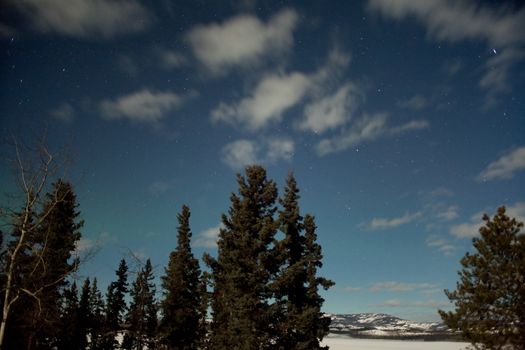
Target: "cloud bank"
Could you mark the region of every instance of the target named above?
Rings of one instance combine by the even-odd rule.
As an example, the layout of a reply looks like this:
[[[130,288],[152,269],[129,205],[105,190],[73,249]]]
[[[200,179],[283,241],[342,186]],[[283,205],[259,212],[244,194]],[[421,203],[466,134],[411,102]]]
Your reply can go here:
[[[71,37],[82,38],[102,38],[109,39],[122,34],[139,32],[144,30],[151,23],[152,16],[140,2],[135,0],[8,0],[8,4],[18,10],[29,22],[33,28],[42,33],[48,33],[52,32]]]

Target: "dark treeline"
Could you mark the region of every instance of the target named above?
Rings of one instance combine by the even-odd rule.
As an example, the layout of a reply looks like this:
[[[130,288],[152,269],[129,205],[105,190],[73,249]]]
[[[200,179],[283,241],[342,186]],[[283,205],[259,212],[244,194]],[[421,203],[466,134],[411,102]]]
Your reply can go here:
[[[2,328],[0,338],[0,349],[102,349],[243,349],[322,349],[320,342],[328,332],[329,320],[321,311],[323,300],[318,291],[331,287],[334,282],[318,276],[318,270],[322,265],[322,252],[317,240],[314,216],[301,214],[299,206],[299,190],[293,175],[289,175],[283,193],[279,198],[276,182],[267,178],[266,171],[261,166],[249,166],[244,176],[238,175],[238,192],[232,194],[230,208],[222,217],[222,228],[219,235],[217,257],[205,255],[203,259],[207,267],[204,272],[191,250],[190,209],[184,205],[178,216],[177,242],[161,277],[161,285],[155,286],[153,268],[149,258],[136,274],[130,275],[126,261],[122,259],[111,282],[104,293],[99,289],[96,278],[88,278],[78,284],[72,277],[80,262],[74,253],[83,223],[79,218],[78,204],[71,184],[61,180],[55,183],[39,205],[32,201],[35,191],[27,191],[28,204],[7,219],[9,229],[0,234],[2,268],[0,281],[1,285]],[[161,300],[156,299],[156,291],[160,286]]]

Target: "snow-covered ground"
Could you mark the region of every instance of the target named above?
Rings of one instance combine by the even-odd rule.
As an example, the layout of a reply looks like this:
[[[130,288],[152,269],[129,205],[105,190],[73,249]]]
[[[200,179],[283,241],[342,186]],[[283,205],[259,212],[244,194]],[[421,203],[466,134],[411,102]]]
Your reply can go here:
[[[341,336],[336,336],[330,335],[323,340],[323,345],[328,345],[331,350],[462,350],[467,347],[468,343],[456,342],[440,342],[408,341],[386,340],[364,339],[358,339]]]

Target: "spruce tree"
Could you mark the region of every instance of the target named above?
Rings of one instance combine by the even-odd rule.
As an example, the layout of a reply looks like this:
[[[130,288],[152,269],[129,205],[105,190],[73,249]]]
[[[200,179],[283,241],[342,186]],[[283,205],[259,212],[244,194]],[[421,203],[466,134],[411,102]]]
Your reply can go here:
[[[162,318],[160,325],[161,343],[171,350],[197,350],[204,335],[203,329],[205,314],[203,285],[201,281],[201,273],[198,260],[194,258],[190,243],[192,234],[189,226],[190,212],[188,207],[184,205],[181,213],[177,216],[179,224],[177,238],[178,243],[176,249],[170,253],[169,263],[162,278],[162,285],[164,297],[161,303]]]
[[[306,267],[303,260],[304,239],[302,235],[303,225],[298,202],[299,198],[299,192],[294,176],[290,173],[286,182],[284,195],[279,201],[282,207],[279,213],[279,220],[280,230],[285,237],[276,244],[278,261],[280,269],[273,285],[274,297],[276,302],[274,307],[275,317],[278,321],[276,329],[276,349],[294,349],[303,336],[301,331],[298,327],[298,322],[304,305],[306,290],[305,286],[306,278]]]
[[[127,280],[128,276],[128,268],[125,260],[121,259],[118,269],[116,272],[117,277],[117,281],[111,282],[108,288],[106,299],[106,305],[104,325],[103,336],[101,342],[101,348],[104,350],[112,350],[116,348],[118,344],[115,338],[123,328],[124,317],[127,307],[125,299],[125,296],[128,291],[128,284]]]
[[[326,288],[330,287],[333,283],[317,276],[317,268],[321,266],[321,247],[316,243],[315,224],[312,216],[307,215],[305,219],[301,216],[298,201],[300,197],[295,178],[290,174],[287,179],[284,195],[280,200],[282,208],[279,213],[280,229],[284,235],[283,240],[278,243],[280,271],[274,284],[275,298],[277,305],[279,324],[276,345],[280,349],[320,349],[319,342],[326,334],[329,320],[320,312],[323,300],[318,293],[318,286],[321,285]]]
[[[60,315],[59,311],[60,307],[59,302],[63,289],[68,284],[67,277],[76,270],[79,264],[78,258],[73,258],[72,255],[81,236],[80,230],[84,223],[79,217],[78,204],[71,184],[63,180],[59,180],[52,185],[52,190],[46,194],[44,204],[38,219],[43,221],[36,232],[36,239],[40,244],[41,250],[36,258],[42,260],[37,266],[36,275],[41,286],[40,306],[34,311],[36,315],[32,318],[35,325],[36,335],[35,343],[44,343],[55,335]]]
[[[78,319],[78,330],[79,338],[78,343],[80,347],[78,348],[83,350],[86,349],[88,335],[91,331],[90,326],[90,322],[92,318],[92,311],[90,301],[91,287],[91,283],[88,277],[84,282],[81,290],[80,299],[78,307],[78,311],[77,315]]]
[[[17,301],[14,305],[11,320],[5,341],[9,347],[26,348],[49,348],[57,336],[60,320],[60,304],[61,296],[68,283],[66,278],[78,267],[79,261],[71,257],[81,236],[80,230],[83,225],[83,221],[79,219],[78,203],[71,184],[62,180],[58,180],[45,195],[41,206],[27,213],[30,219],[22,220],[23,210],[13,224],[12,239],[8,248],[12,254],[24,231],[24,246],[16,253],[16,261],[6,261],[14,265],[12,290],[18,293]]]
[[[90,340],[88,348],[90,350],[97,350],[101,349],[101,343],[102,331],[104,327],[104,301],[101,293],[98,287],[97,279],[95,277],[91,285],[90,298],[89,302],[91,311],[89,323],[90,335]]]
[[[127,331],[124,340],[123,348],[137,350],[141,350],[145,347],[148,349],[153,349],[155,345],[156,339],[155,340],[157,325],[157,310],[155,300],[155,286],[152,281],[154,280],[153,269],[149,258],[144,267],[137,275],[136,279],[133,284],[130,293],[132,299],[127,317]]]
[[[479,230],[480,236],[473,239],[474,253],[467,253],[461,260],[462,269],[458,272],[460,279],[454,291],[445,291],[446,295],[455,306],[455,310],[450,312],[438,311],[443,320],[451,329],[460,331],[465,339],[471,342],[476,349],[500,349],[507,347],[514,349],[525,349],[525,235],[520,231],[523,226],[523,222],[517,222],[515,218],[509,218],[505,213],[505,207],[500,207],[492,219],[485,214],[483,218],[484,224]]]
[[[310,215],[306,215],[304,219],[305,237],[306,288],[306,306],[303,313],[302,327],[306,330],[305,334],[309,336],[297,349],[328,349],[328,347],[320,347],[320,341],[329,333],[330,318],[324,315],[321,311],[324,300],[319,293],[320,287],[326,290],[336,283],[326,278],[317,276],[318,269],[322,267],[322,248],[317,242],[316,226],[314,217]]]
[[[224,227],[219,234],[217,259],[206,256],[206,260],[212,271],[212,324],[208,348],[213,349],[241,349],[245,350],[271,348],[273,337],[271,331],[272,324],[270,303],[271,293],[269,285],[273,276],[277,271],[272,250],[276,232],[277,224],[274,218],[277,189],[274,182],[267,179],[265,169],[259,166],[248,166],[246,170],[246,177],[238,175],[238,194],[231,194],[231,204],[228,215],[223,215],[222,220]]]
[[[58,329],[59,332],[56,345],[58,350],[75,350],[82,349],[82,344],[79,323],[78,313],[79,309],[78,290],[75,282],[73,282],[70,288],[66,289],[64,292],[62,300],[62,307],[60,327]]]

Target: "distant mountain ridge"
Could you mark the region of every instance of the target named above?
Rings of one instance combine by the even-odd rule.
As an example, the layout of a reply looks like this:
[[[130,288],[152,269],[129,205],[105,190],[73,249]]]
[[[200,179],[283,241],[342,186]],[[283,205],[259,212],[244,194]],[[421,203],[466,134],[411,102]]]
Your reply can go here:
[[[326,314],[331,318],[330,333],[345,334],[353,337],[366,338],[380,338],[413,339],[436,340],[443,340],[458,339],[457,335],[452,332],[443,323],[419,322],[405,320],[398,317],[386,314],[376,313],[362,313],[358,314]]]

